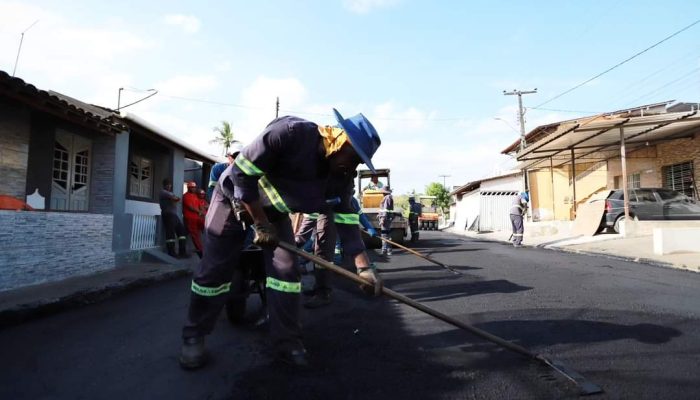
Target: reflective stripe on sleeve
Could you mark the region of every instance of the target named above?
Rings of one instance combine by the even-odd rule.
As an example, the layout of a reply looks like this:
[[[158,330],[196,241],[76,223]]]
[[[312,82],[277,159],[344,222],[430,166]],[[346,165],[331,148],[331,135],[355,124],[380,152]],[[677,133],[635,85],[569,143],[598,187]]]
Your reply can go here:
[[[221,295],[229,292],[231,283],[225,283],[220,286],[216,287],[211,287],[201,286],[192,281],[191,290],[194,293],[202,296],[211,297]]]
[[[301,293],[301,282],[289,282],[276,279],[271,277],[266,277],[266,287],[270,289],[282,292],[291,293]]]
[[[262,188],[272,203],[273,206],[279,211],[283,213],[290,213],[291,211],[286,204],[280,195],[265,176],[264,176],[259,180],[259,184]]]
[[[248,176],[261,176],[265,173],[261,170],[250,161],[241,154],[239,153],[235,160],[235,164]]]
[[[336,213],[334,217],[334,222],[336,223],[354,225],[358,225],[359,223],[359,216],[358,214],[350,213]]]
[[[309,214],[303,214],[311,220],[317,220],[319,217],[319,213],[313,213]]]

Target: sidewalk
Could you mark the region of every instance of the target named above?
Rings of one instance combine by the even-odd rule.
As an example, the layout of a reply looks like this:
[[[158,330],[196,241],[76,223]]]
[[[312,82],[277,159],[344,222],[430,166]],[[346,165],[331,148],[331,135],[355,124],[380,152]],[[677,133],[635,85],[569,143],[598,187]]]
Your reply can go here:
[[[157,262],[143,262],[121,266],[117,268],[88,275],[79,276],[59,281],[40,284],[0,292],[0,328],[20,323],[27,320],[75,306],[90,304],[104,300],[118,293],[159,282],[190,275],[199,260],[195,254],[186,259],[178,260],[172,259],[173,263]]]
[[[572,237],[560,234],[553,234],[549,235],[535,234],[528,235],[527,225],[526,224],[523,246],[550,249],[575,253],[601,255],[636,262],[674,268],[696,272],[700,272],[700,253],[684,253],[660,255],[653,254],[653,240],[651,235],[632,237],[624,237],[618,234],[600,234],[593,236],[584,236]],[[445,232],[469,237],[474,239],[509,243],[510,232],[493,232],[481,233],[470,231],[462,231],[449,227]]]

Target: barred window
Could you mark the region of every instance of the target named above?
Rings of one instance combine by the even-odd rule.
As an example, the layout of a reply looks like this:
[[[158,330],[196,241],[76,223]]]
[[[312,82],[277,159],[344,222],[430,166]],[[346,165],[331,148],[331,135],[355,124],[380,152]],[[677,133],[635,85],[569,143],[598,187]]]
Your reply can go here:
[[[682,193],[692,198],[696,198],[694,187],[693,188],[694,182],[693,163],[692,162],[686,162],[662,167],[663,188],[674,190]]]

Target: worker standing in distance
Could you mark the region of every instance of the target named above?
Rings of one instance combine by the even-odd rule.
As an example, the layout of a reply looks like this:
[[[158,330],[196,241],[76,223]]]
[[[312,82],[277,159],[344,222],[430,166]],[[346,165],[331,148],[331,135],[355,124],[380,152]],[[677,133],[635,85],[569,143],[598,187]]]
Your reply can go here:
[[[197,184],[191,181],[187,183],[187,191],[183,196],[182,200],[183,204],[183,218],[185,226],[191,238],[198,255],[201,259],[203,247],[201,239],[202,230],[199,227],[199,222],[202,217],[201,203],[197,191]]]
[[[233,141],[226,155],[227,160],[228,161],[214,164],[210,172],[210,176],[207,191],[207,201],[211,201],[213,191],[220,177],[227,167],[233,163],[237,154],[239,153],[243,147],[242,143],[238,141]]]
[[[524,231],[524,217],[527,211],[529,199],[529,195],[528,192],[522,192],[514,198],[510,211],[510,218],[512,226],[512,230],[513,246],[517,248],[522,246],[523,235]]]
[[[180,201],[180,197],[176,196],[172,191],[172,183],[167,177],[162,181],[163,187],[159,195],[159,202],[161,210],[161,217],[165,232],[167,253],[172,257],[178,257],[183,258],[187,257],[186,248],[186,229],[178,216],[176,203]],[[177,240],[179,247],[179,254],[175,254],[175,244]]]
[[[302,339],[300,319],[300,275],[297,256],[277,244],[281,241],[292,243],[294,239],[289,213],[296,212],[310,213],[329,211],[328,200],[344,195],[343,188],[351,184],[357,165],[362,162],[374,172],[371,158],[381,143],[375,128],[362,114],[346,119],[333,109],[339,126],[322,126],[297,117],[287,116],[274,119],[254,141],[242,149],[232,165],[224,171],[216,186],[206,221],[206,237],[203,257],[193,276],[189,310],[182,334],[183,344],[179,361],[183,368],[197,368],[206,364],[207,356],[203,338],[212,331],[230,289],[233,269],[237,267],[245,239],[243,220],[252,222],[254,233],[254,243],[263,249],[266,271],[266,285],[271,337],[277,360],[299,367],[308,367],[308,358]],[[359,276],[376,286],[381,283],[371,267],[357,270]]]
[[[380,190],[384,196],[380,203],[380,209],[378,215],[379,225],[381,232],[381,237],[385,239],[391,239],[391,226],[394,216],[393,210],[394,206],[393,198],[391,189],[387,186]],[[383,240],[382,243],[381,254],[383,255],[392,256],[392,246],[387,242]]]
[[[411,235],[410,241],[414,243],[419,239],[419,232],[418,219],[422,213],[422,209],[421,204],[415,201],[415,195],[408,196],[409,208],[409,213],[408,217],[409,227]]]

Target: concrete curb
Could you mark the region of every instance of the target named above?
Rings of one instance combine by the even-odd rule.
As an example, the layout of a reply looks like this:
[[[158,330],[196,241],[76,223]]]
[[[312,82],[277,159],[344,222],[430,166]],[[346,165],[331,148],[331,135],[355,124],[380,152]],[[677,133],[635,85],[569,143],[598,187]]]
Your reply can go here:
[[[566,249],[568,248],[542,244],[537,245],[523,245],[523,247],[538,248],[568,253],[577,254],[596,256],[622,261],[632,262],[659,267],[669,268],[671,269],[698,273],[698,271],[685,267],[679,267],[672,263],[668,263],[652,259],[646,258],[622,256],[601,252],[590,251],[577,249]],[[469,236],[456,234],[449,232],[445,232],[461,238],[473,239],[477,241],[492,242],[507,244],[511,243],[506,240],[491,238],[476,238]]]
[[[153,285],[153,284],[191,275],[190,269],[175,269],[177,270],[166,271],[151,276],[123,278],[116,282],[112,282],[99,286],[86,288],[60,297],[39,299],[30,303],[18,304],[0,311],[0,328],[16,325],[37,318],[53,314],[68,309],[100,302],[122,293],[139,288]]]

